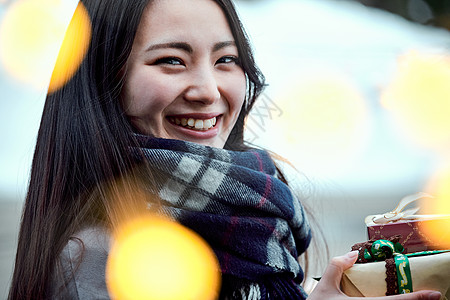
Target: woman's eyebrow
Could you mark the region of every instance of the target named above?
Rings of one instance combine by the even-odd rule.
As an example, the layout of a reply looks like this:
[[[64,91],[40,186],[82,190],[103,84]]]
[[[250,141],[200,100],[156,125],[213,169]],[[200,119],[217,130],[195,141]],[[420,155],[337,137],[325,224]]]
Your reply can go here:
[[[146,50],[146,52],[149,51],[160,49],[166,49],[170,48],[175,49],[179,49],[189,53],[192,53],[193,51],[192,47],[187,43],[183,42],[169,42],[167,43],[161,43],[150,45]],[[222,49],[230,46],[234,46],[235,47],[236,45],[234,41],[226,41],[222,42],[219,42],[213,45],[212,52],[216,52]]]
[[[169,48],[180,49],[186,52],[190,53],[194,52],[193,51],[192,47],[188,44],[183,42],[169,42],[167,43],[162,43],[150,45],[146,50],[146,51],[150,51],[160,49],[165,49]]]
[[[220,42],[215,44],[213,47],[212,51],[215,52],[216,52],[222,49],[230,46],[234,46],[235,47],[236,45],[234,41],[223,41],[225,42]]]

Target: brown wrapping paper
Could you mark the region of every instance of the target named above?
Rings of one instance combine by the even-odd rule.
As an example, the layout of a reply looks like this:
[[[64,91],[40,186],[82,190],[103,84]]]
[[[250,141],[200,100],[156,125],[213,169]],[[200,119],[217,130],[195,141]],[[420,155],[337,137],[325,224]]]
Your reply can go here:
[[[437,254],[410,258],[409,257],[413,288],[414,291],[425,290],[433,290],[441,292],[442,296],[441,300],[450,300],[450,252]],[[386,284],[385,261],[362,264],[356,264],[344,273],[341,283],[342,291],[349,296],[356,297],[370,297],[385,296],[386,290]]]

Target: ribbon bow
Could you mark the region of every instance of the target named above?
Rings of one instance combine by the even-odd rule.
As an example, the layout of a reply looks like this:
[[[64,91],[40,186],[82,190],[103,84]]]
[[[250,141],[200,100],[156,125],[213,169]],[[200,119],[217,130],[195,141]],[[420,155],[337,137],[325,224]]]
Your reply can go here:
[[[373,242],[370,249],[364,249],[364,257],[368,262],[379,261],[386,261],[386,273],[387,291],[386,295],[409,293],[413,292],[412,279],[409,262],[407,255],[402,254],[403,250],[403,246],[398,242],[379,239]],[[396,277],[397,281],[397,287],[393,281],[391,280]],[[387,261],[391,259],[391,263]],[[396,276],[394,278],[390,275]]]
[[[383,214],[375,215],[371,215],[366,217],[365,222],[367,225],[384,224],[401,220],[413,220],[429,218],[435,218],[441,215],[414,215],[420,208],[415,208],[404,210],[409,204],[420,199],[427,198],[435,198],[428,194],[421,192],[415,194],[407,196],[403,198],[395,209],[389,212]]]
[[[392,257],[397,254],[401,254],[404,250],[403,246],[399,243],[381,239],[374,242],[373,243],[370,249],[370,251],[367,249],[364,250],[364,258],[368,261],[383,261],[387,259]]]

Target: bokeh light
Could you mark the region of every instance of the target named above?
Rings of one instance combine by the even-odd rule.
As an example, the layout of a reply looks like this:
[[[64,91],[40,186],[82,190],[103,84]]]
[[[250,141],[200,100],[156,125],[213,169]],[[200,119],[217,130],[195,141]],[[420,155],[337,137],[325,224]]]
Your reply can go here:
[[[173,300],[183,299],[208,300],[217,298],[220,285],[220,274],[218,262],[214,254],[205,241],[192,231],[174,222],[154,216],[140,217],[120,227],[115,237],[115,241],[109,256],[107,266],[107,283],[109,292],[113,298],[122,300],[129,299],[136,300],[140,299]]]
[[[429,222],[423,222],[421,229],[427,234],[424,235],[437,245],[441,245],[441,248],[450,249],[450,173],[450,164],[435,173],[430,179],[425,188],[426,192],[434,196],[434,198],[421,202],[421,207],[424,214],[429,214],[445,216]]]
[[[277,136],[286,143],[279,147],[274,146],[275,151],[287,157],[298,166],[309,171],[317,171],[321,173],[331,172],[335,174],[345,170],[350,160],[357,160],[366,147],[371,131],[371,120],[368,108],[362,96],[353,83],[341,74],[332,72],[324,73],[308,78],[303,78],[297,82],[291,84],[292,88],[287,93],[276,98],[276,102],[283,112],[282,116],[276,119],[268,130],[270,136]]]
[[[14,78],[39,90],[44,89],[49,83],[53,68],[58,56],[58,65],[55,72],[51,89],[55,89],[59,85],[66,81],[68,76],[78,64],[85,51],[86,45],[90,35],[87,31],[90,25],[85,9],[79,4],[74,15],[74,10],[78,2],[58,0],[21,0],[10,3],[0,26],[0,59],[6,71]],[[73,40],[64,42],[62,50],[67,52],[58,54],[64,38],[71,17],[74,16],[66,38]],[[55,78],[62,73],[62,80]],[[68,66],[70,66],[67,70],[61,71]],[[69,63],[71,59],[75,60]]]
[[[381,97],[381,103],[392,115],[395,127],[399,129],[400,134],[416,144],[420,146],[443,152],[450,150],[450,79],[450,55],[438,54],[428,54],[411,51],[399,57],[398,70],[390,84],[383,93]]]
[[[75,11],[72,19],[68,27],[56,61],[49,86],[49,92],[52,92],[63,86],[73,75],[80,65],[88,49],[91,36],[91,24],[88,13],[82,3],[80,2]]]

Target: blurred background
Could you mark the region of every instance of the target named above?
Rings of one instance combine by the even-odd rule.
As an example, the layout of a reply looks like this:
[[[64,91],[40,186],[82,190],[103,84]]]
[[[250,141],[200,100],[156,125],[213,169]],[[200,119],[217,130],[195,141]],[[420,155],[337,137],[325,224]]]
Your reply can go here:
[[[420,0],[362,1],[328,0],[241,0],[235,2],[254,48],[256,60],[266,77],[268,86],[247,122],[246,139],[253,143],[269,149],[286,158],[296,169],[286,165],[286,171],[297,189],[311,208],[326,237],[331,256],[343,254],[355,243],[367,239],[364,216],[391,211],[402,197],[421,191],[438,192],[430,189],[434,181],[447,182],[450,166],[450,52],[450,1]],[[45,96],[51,73],[65,29],[76,6],[76,0],[0,0],[0,246],[0,299],[5,298],[11,274],[21,207],[25,196],[30,164]],[[315,272],[320,275],[323,266],[318,266]]]

